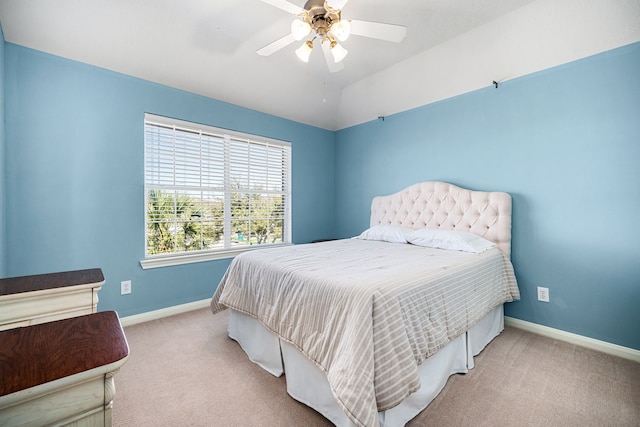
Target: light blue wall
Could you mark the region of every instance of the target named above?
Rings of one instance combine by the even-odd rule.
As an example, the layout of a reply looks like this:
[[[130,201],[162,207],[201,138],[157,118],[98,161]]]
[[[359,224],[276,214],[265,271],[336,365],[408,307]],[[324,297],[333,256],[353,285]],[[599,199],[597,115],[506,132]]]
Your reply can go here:
[[[5,214],[6,210],[5,185],[5,145],[4,94],[5,48],[5,41],[2,27],[0,24],[0,277],[4,277],[6,273],[6,225]]]
[[[506,305],[506,315],[640,350],[640,228],[638,224],[640,217],[640,42],[558,67],[484,89],[338,132],[336,138],[336,177],[337,235],[343,237],[355,235],[367,227],[371,197],[380,194],[390,194],[419,181],[441,180],[477,190],[506,191],[513,196],[513,260],[522,296],[522,301]],[[536,302],[536,286],[550,288],[551,303]]]
[[[509,191],[514,198],[513,258],[522,294],[522,301],[508,305],[506,315],[640,350],[640,257],[636,248],[640,233],[636,225],[640,201],[640,43],[501,84],[376,121],[333,133],[10,44],[0,43],[0,73],[4,74],[0,104],[5,117],[0,134],[0,201],[0,277],[101,266],[108,282],[100,293],[99,310],[115,309],[124,316],[210,297],[229,260],[142,271],[138,263],[144,253],[143,220],[142,122],[144,111],[291,141],[293,145],[294,242],[355,235],[367,226],[371,197],[394,192],[418,181],[442,180],[473,189]],[[550,287],[551,304],[538,303],[534,298],[537,285]],[[119,296],[119,281],[132,279],[133,294]]]
[[[211,297],[229,262],[225,260],[146,270],[141,269],[139,262],[144,256],[143,131],[143,115],[147,112],[265,136],[292,142],[293,238],[295,243],[330,237],[334,230],[334,133],[289,121],[138,79],[7,43],[6,48],[6,163],[7,277],[97,267],[102,268],[107,282],[99,294],[99,310],[117,310],[121,317]],[[132,295],[120,296],[120,280],[132,280]]]

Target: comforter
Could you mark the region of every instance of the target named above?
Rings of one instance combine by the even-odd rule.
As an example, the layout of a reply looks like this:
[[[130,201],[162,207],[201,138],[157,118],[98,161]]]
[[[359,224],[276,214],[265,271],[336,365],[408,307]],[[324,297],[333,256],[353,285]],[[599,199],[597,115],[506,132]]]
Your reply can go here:
[[[258,319],[265,327],[294,346],[326,373],[333,394],[350,419],[358,426],[378,426],[378,412],[394,407],[420,387],[418,365],[452,340],[465,332],[492,309],[503,303],[519,299],[519,291],[510,261],[500,250],[494,248],[478,254],[428,248],[405,244],[353,239],[249,251],[237,256],[229,266],[212,299],[212,310],[216,312],[228,307]]]

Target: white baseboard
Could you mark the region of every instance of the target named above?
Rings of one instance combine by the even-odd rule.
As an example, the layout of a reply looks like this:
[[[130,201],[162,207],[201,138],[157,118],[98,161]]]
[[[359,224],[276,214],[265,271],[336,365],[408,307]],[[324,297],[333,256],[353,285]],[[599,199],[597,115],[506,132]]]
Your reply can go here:
[[[626,347],[590,338],[541,325],[506,316],[504,317],[505,325],[520,329],[562,341],[638,362],[640,362],[640,351]],[[203,308],[209,307],[211,303],[211,298],[148,312],[121,318],[121,322],[124,327],[154,320]]]
[[[594,339],[571,333],[549,327],[506,316],[505,317],[505,325],[524,330],[555,339],[584,347],[637,362],[640,362],[640,351],[626,347]]]
[[[161,309],[121,318],[121,323],[123,327],[129,326],[174,315],[183,313],[207,307],[209,307],[211,303],[211,298]]]

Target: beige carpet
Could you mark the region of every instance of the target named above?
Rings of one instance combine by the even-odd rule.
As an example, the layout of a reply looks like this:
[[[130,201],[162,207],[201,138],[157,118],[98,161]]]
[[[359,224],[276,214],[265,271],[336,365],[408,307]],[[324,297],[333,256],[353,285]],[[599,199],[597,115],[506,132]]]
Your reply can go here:
[[[286,394],[284,377],[275,378],[250,362],[236,343],[226,336],[228,312],[212,315],[208,308],[124,328],[130,347],[129,359],[115,378],[114,425],[138,427],[151,426],[296,426],[331,426],[329,422],[313,410],[295,401]],[[512,328],[508,328],[476,358],[476,367],[467,374],[451,376],[444,390],[429,406],[407,426],[567,426],[640,426],[640,364]]]

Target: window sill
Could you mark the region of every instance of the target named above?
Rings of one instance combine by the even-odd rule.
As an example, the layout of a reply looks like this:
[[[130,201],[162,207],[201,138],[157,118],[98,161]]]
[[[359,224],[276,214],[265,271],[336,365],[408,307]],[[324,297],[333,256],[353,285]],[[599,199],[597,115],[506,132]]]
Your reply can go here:
[[[171,255],[160,255],[144,259],[139,262],[143,270],[149,269],[193,263],[224,259],[232,258],[241,253],[261,249],[288,246],[293,245],[290,243],[277,244],[258,246],[252,246],[223,250],[192,253],[187,253]]]

